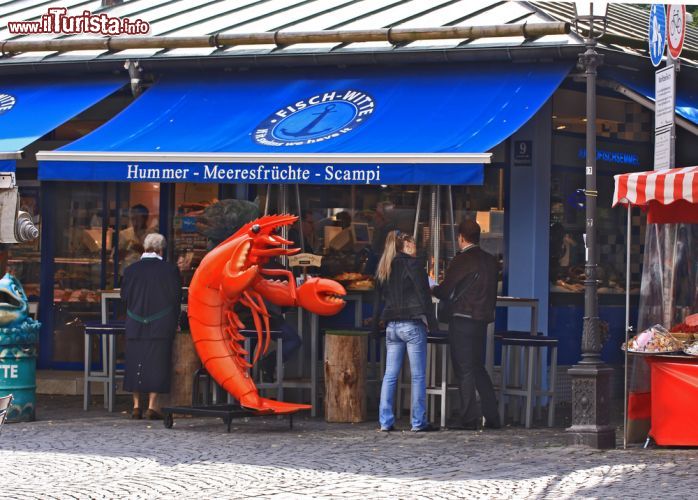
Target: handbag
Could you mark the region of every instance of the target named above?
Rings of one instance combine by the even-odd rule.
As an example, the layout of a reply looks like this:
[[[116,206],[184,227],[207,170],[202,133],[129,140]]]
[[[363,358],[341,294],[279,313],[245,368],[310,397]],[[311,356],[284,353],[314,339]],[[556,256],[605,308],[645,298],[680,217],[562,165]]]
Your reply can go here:
[[[479,272],[475,272],[467,275],[455,286],[448,298],[439,300],[437,307],[437,317],[439,322],[449,322],[453,314],[453,306],[461,299],[464,294],[479,278]]]

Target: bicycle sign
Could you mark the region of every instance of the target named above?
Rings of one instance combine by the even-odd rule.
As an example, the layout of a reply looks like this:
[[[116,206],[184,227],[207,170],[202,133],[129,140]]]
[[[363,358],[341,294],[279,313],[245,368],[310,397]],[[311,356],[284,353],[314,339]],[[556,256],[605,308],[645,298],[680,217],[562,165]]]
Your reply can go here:
[[[675,4],[670,4],[668,7],[668,13],[667,17],[668,25],[668,46],[670,54],[674,59],[678,59],[683,47],[686,25],[686,9],[685,5]]]
[[[663,4],[652,4],[649,19],[649,52],[652,64],[656,67],[660,65],[663,55],[667,37],[667,33],[666,12]]]

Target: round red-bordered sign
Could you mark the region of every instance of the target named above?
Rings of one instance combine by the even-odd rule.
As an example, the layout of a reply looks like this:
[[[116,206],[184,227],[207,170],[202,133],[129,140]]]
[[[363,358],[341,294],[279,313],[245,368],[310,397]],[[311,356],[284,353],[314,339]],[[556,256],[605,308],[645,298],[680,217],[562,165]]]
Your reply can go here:
[[[671,55],[674,59],[678,59],[682,50],[684,42],[686,27],[686,9],[685,5],[677,4],[670,4],[667,8],[667,44]]]

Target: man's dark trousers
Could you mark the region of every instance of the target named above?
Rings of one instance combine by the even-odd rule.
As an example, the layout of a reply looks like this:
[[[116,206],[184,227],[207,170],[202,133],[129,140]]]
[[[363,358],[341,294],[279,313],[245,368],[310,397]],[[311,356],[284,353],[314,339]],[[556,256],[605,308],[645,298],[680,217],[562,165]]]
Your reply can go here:
[[[492,382],[484,366],[483,362],[487,323],[459,316],[453,316],[449,324],[449,339],[451,358],[455,376],[459,384],[460,406],[460,423],[464,425],[471,425],[479,421],[480,415],[477,409],[476,400],[476,388],[480,397],[482,408],[482,414],[488,423],[499,422],[497,403]]]

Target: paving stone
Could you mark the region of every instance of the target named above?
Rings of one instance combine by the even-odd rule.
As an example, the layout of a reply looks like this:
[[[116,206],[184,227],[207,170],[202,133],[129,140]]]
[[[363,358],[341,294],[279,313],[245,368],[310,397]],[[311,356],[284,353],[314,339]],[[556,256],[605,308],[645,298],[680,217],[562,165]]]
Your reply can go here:
[[[374,423],[351,425],[331,425],[318,420],[300,419],[290,431],[286,421],[273,418],[238,421],[229,435],[220,420],[177,418],[175,428],[167,430],[160,422],[130,421],[125,415],[71,410],[57,419],[6,425],[0,438],[0,474],[5,485],[4,498],[136,498],[416,498],[605,498],[692,497],[698,485],[694,467],[697,449],[640,449],[600,451],[568,446],[564,430],[507,428],[490,432],[447,431],[418,435],[408,432],[376,433]]]

